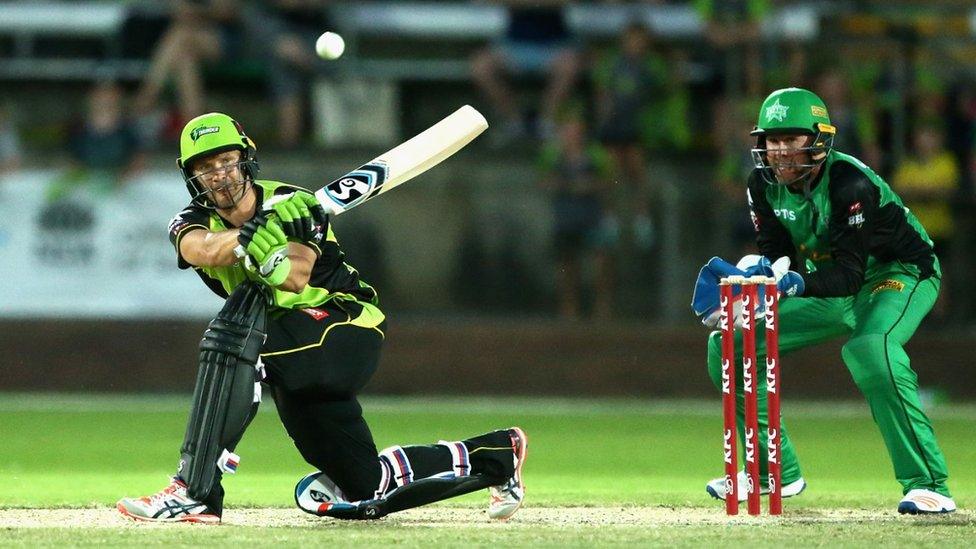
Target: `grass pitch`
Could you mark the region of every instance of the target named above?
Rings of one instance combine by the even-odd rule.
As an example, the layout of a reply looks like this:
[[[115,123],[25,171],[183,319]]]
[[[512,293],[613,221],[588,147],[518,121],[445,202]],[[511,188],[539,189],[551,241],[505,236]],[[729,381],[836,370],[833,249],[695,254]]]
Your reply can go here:
[[[721,474],[721,402],[639,400],[366,398],[363,403],[379,447],[461,438],[499,427],[520,424],[529,434],[530,449],[525,471],[527,494],[526,506],[507,524],[488,521],[485,511],[487,496],[480,493],[368,523],[340,522],[306,515],[292,506],[293,485],[308,470],[284,432],[268,401],[238,448],[242,461],[239,474],[226,477],[226,523],[220,527],[140,524],[125,521],[111,508],[120,497],[149,494],[163,487],[176,465],[189,396],[144,397],[0,394],[0,420],[5,442],[0,447],[0,544],[26,546],[53,545],[218,545],[341,544],[602,546],[610,544],[700,546],[731,542],[763,546],[863,546],[870,545],[972,546],[976,523],[976,447],[970,442],[976,429],[976,405],[939,405],[930,414],[949,464],[950,484],[961,511],[944,517],[903,517],[894,512],[901,493],[881,440],[865,404],[784,402],[784,419],[789,425],[809,487],[800,497],[785,500],[784,517],[725,517],[722,505],[704,494],[704,481]]]

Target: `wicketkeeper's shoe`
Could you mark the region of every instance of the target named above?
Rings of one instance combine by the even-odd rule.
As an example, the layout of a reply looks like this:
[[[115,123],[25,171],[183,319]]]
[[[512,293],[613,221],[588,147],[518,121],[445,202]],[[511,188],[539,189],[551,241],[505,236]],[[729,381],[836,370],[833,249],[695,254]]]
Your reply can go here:
[[[709,481],[706,486],[706,492],[714,498],[724,501],[726,494],[725,477],[721,477]],[[782,498],[788,498],[800,494],[806,487],[806,482],[802,477],[794,481],[782,486],[781,492]],[[748,483],[747,476],[744,470],[740,470],[737,476],[737,497],[739,502],[748,500],[748,493],[747,489]],[[768,485],[763,483],[760,490],[760,495],[769,495]]]
[[[521,506],[524,500],[525,488],[522,476],[522,468],[527,455],[527,438],[525,432],[520,427],[514,427],[509,430],[514,456],[515,464],[514,475],[503,485],[489,487],[490,496],[488,514],[491,519],[506,520],[513,516]]]
[[[956,505],[953,499],[927,489],[913,489],[908,492],[898,505],[898,512],[902,514],[929,514],[950,513],[956,511]]]
[[[187,493],[186,485],[180,480],[173,478],[169,486],[154,495],[138,498],[124,498],[117,503],[117,510],[128,518],[139,521],[168,522],[219,523],[221,519],[208,506],[189,497]]]

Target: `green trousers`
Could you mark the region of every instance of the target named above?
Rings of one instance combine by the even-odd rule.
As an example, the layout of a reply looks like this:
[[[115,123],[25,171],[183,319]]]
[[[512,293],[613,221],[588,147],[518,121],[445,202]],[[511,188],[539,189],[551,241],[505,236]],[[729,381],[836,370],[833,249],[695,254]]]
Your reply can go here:
[[[779,347],[781,355],[840,336],[850,336],[842,351],[842,357],[857,386],[866,398],[893,463],[895,475],[904,492],[917,488],[929,489],[950,497],[946,482],[948,474],[945,459],[938,445],[930,422],[922,409],[918,394],[917,377],[903,348],[936,301],[941,281],[935,277],[919,281],[912,271],[895,263],[884,272],[871,277],[856,296],[841,298],[783,298],[779,305],[780,320]],[[757,335],[758,371],[757,379],[760,432],[765,434],[767,419],[765,376],[765,335],[761,323]],[[799,479],[801,474],[795,450],[784,421],[781,429],[782,485]],[[715,386],[721,388],[721,333],[717,331],[710,335],[708,346],[708,369]],[[742,375],[737,371],[737,407],[740,447],[744,447]],[[736,331],[736,364],[741,365],[741,333]],[[761,456],[765,456],[766,436],[760,436]],[[788,378],[788,361],[782,361],[787,367],[783,376]],[[766,475],[764,459],[761,474]]]

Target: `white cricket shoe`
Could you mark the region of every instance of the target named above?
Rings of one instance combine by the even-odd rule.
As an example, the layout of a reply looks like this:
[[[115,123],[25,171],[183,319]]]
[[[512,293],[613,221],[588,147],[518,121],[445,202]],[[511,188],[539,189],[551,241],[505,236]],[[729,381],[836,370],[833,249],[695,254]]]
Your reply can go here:
[[[116,507],[120,513],[131,519],[139,521],[168,522],[219,523],[221,519],[203,503],[196,501],[188,496],[186,486],[182,481],[173,478],[169,486],[154,495],[138,498],[124,498],[118,502]]]
[[[489,488],[490,496],[488,514],[490,518],[500,520],[507,520],[520,508],[524,500],[525,488],[521,473],[523,465],[527,455],[527,436],[520,427],[513,427],[508,431],[512,442],[515,464],[515,473],[504,485],[493,486]]]
[[[706,492],[714,498],[724,501],[726,493],[725,477],[719,477],[708,482],[706,486]],[[802,477],[797,480],[783,486],[781,490],[781,494],[783,498],[788,498],[800,494],[806,487],[806,482]],[[744,470],[740,470],[737,475],[737,495],[738,501],[746,501],[748,497],[748,493],[747,489],[748,483],[747,476]],[[767,484],[761,483],[760,495],[769,495],[769,489]]]
[[[953,499],[942,495],[934,491],[923,489],[911,489],[900,502],[898,506],[898,512],[901,514],[929,514],[950,513],[956,511],[956,505]]]

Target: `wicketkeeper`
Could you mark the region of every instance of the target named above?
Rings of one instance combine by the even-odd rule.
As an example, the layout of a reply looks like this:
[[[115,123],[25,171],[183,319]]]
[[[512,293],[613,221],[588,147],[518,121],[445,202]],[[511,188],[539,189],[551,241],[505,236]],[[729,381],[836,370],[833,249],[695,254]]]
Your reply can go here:
[[[386,322],[373,288],[345,261],[326,214],[310,192],[280,182],[257,179],[256,148],[237,122],[225,114],[209,113],[189,121],[182,132],[178,164],[192,198],[190,204],[171,221],[169,229],[180,269],[192,268],[209,288],[227,301],[209,325],[200,344],[199,370],[177,472],[166,489],[147,497],[122,499],[116,506],[121,513],[136,520],[175,522],[219,522],[223,509],[222,474],[235,472],[241,459],[233,452],[260,404],[262,383],[269,386],[281,420],[303,458],[317,470],[298,481],[294,494],[300,509],[319,515],[355,519],[371,518],[489,487],[489,517],[507,520],[520,507],[525,493],[521,473],[527,450],[526,434],[516,426],[460,441],[443,441],[431,446],[393,446],[378,453],[356,397],[377,368]]]
[[[752,151],[755,167],[749,178],[747,191],[760,253],[769,260],[786,257],[794,270],[772,268],[768,260],[749,270],[751,274],[776,275],[781,295],[779,345],[782,354],[842,336],[849,338],[842,350],[842,359],[869,405],[887,447],[904,496],[897,507],[900,513],[947,513],[956,509],[948,488],[946,462],[919,398],[916,374],[903,347],[937,300],[942,273],[927,232],[885,181],[861,161],[831,148],[836,130],[830,123],[827,107],[816,94],[800,88],[776,90],[764,100],[754,132],[758,143]],[[782,484],[784,498],[797,494],[806,487],[786,426],[781,430]],[[721,333],[716,331],[709,337],[708,366],[713,383],[721,387]],[[765,374],[758,372],[760,433],[766,430]],[[705,305],[698,294],[696,312],[706,320],[713,317],[718,300]],[[722,500],[725,496],[724,477],[708,483],[707,493]],[[715,280],[711,261],[696,292]],[[746,499],[745,474],[739,473],[739,495]],[[757,344],[760,355],[765,353],[764,333],[760,329]],[[737,334],[738,359],[741,364],[741,336]],[[766,437],[760,437],[762,455],[766,455]],[[741,382],[737,398],[743,398]]]

